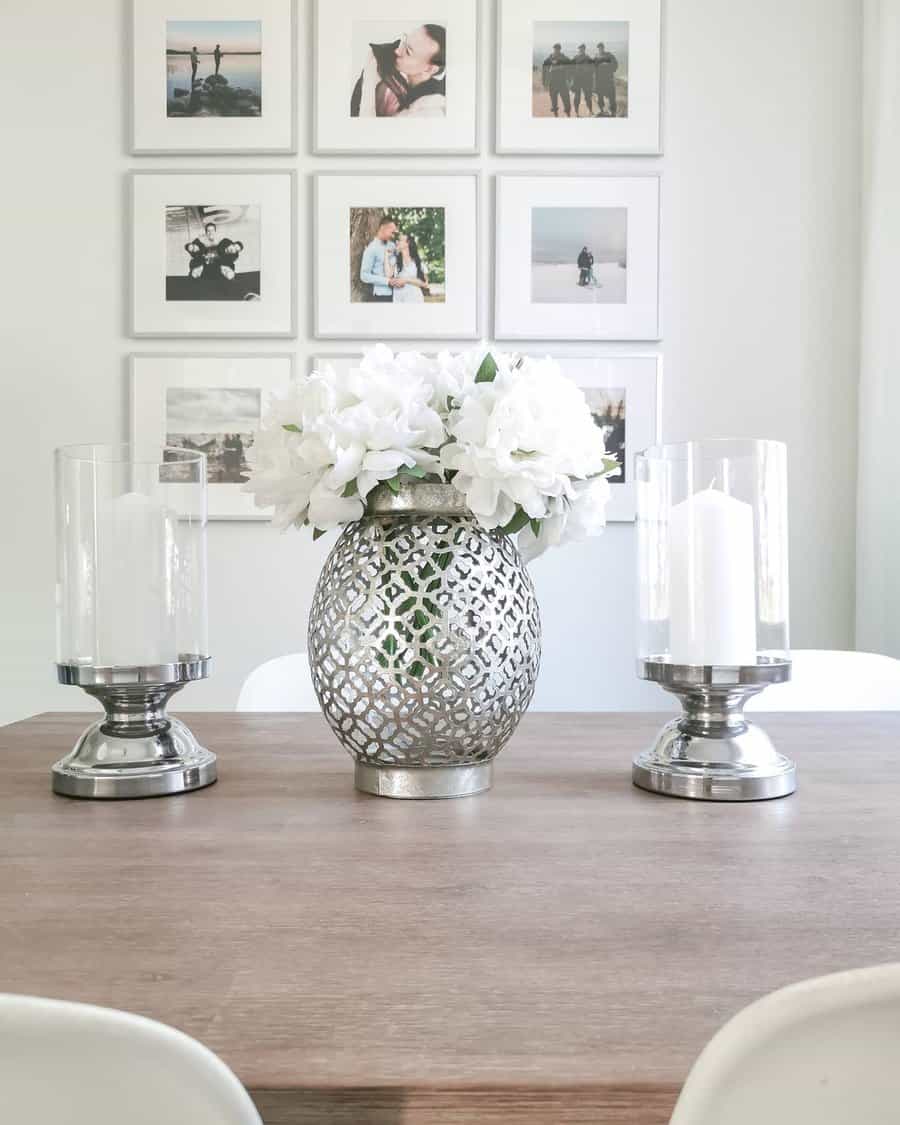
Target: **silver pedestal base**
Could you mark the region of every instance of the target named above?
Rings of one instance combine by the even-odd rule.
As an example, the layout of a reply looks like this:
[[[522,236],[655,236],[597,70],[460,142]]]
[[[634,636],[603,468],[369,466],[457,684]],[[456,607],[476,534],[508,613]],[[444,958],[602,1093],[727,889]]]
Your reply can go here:
[[[790,675],[790,661],[771,661],[740,668],[678,666],[658,661],[641,661],[638,673],[679,696],[684,714],[663,726],[653,747],[634,758],[632,776],[635,786],[669,796],[716,801],[751,801],[785,797],[796,790],[795,764],[777,751],[766,733],[746,719],[742,710],[746,701],[770,683],[786,681]]]
[[[58,664],[60,682],[79,685],[103,704],[106,714],[82,734],[72,751],[51,768],[52,791],[70,797],[101,799],[128,799],[172,795],[202,788],[217,781],[216,756],[200,745],[185,723],[166,714],[166,706],[171,696],[188,682],[205,677],[209,663],[208,658],[198,657],[152,668],[95,668]]]
[[[357,762],[355,768],[355,785],[358,790],[378,796],[400,799],[446,799],[473,795],[489,789],[492,784],[492,763],[452,767],[419,767],[415,768],[380,766]]]

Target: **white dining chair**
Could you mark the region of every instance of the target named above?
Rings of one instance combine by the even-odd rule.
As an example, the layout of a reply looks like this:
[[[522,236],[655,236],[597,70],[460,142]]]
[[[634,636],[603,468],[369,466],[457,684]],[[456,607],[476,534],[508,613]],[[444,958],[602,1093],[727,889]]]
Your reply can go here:
[[[319,707],[312,681],[307,653],[295,653],[272,659],[254,669],[243,683],[236,706],[237,712],[303,712],[318,711]]]
[[[771,686],[748,703],[747,711],[871,711],[900,710],[900,661],[884,655],[864,652],[821,650],[793,650],[792,655],[792,677],[789,682]]]
[[[900,964],[890,964],[815,978],[775,991],[742,1010],[715,1034],[696,1061],[681,1092],[669,1125],[895,1125],[900,1118]]]
[[[130,1013],[88,1005],[26,996],[0,994],[0,1120],[11,1125],[184,1125],[263,1125],[249,1094],[225,1063],[199,1042],[170,1027]]]

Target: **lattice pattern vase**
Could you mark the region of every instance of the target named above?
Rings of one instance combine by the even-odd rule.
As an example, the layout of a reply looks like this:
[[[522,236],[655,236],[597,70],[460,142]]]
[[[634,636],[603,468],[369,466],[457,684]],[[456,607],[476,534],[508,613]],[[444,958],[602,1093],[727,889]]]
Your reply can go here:
[[[308,648],[314,686],[327,722],[356,762],[356,788],[385,796],[415,798],[463,796],[490,787],[493,759],[513,734],[532,697],[540,662],[540,619],[532,583],[511,537],[482,529],[465,507],[464,497],[450,486],[419,483],[403,486],[397,495],[383,486],[371,496],[366,517],[345,529],[326,563],[316,588],[310,616]]]

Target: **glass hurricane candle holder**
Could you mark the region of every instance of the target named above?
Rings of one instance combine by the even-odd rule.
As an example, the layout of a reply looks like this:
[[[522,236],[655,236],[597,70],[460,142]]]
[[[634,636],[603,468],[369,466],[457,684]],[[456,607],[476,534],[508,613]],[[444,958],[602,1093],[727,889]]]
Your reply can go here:
[[[637,786],[669,795],[712,800],[749,800],[786,796],[796,788],[794,763],[777,752],[765,732],[744,718],[744,703],[768,685],[790,679],[788,627],[788,544],[786,446],[767,440],[711,440],[653,447],[636,457],[638,571],[639,575],[639,674],[679,696],[684,713],[664,726],[653,747],[635,758],[632,777]]]
[[[138,453],[130,447],[88,445],[63,447],[56,452],[57,533],[57,667],[59,682],[79,686],[102,703],[106,715],[86,729],[71,752],[51,769],[53,790],[69,796],[104,798],[159,796],[199,788],[216,781],[216,756],[200,746],[185,724],[165,714],[169,698],[187,683],[208,675],[206,588],[206,457],[191,450],[155,448]]]

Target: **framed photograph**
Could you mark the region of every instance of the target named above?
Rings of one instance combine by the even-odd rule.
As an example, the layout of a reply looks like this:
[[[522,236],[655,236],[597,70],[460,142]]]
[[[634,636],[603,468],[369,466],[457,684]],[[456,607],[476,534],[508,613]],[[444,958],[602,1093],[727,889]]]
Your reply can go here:
[[[314,290],[316,296],[315,333],[317,337],[416,338],[476,337],[478,333],[478,176],[474,174],[410,175],[362,175],[322,174],[316,178],[315,224],[316,240]]]
[[[293,0],[153,0],[132,0],[132,150],[135,154],[194,153],[290,153],[296,151],[295,118],[295,52],[296,34]]]
[[[659,260],[659,180],[657,176],[625,177],[589,176],[569,177],[513,175],[497,177],[496,315],[495,333],[499,338],[596,340],[659,339],[658,284]]]
[[[294,176],[292,172],[140,172],[132,174],[132,334],[138,336],[291,336],[295,334],[294,268],[295,220]]]
[[[413,155],[477,152],[478,26],[478,0],[390,0],[376,9],[366,0],[316,0],[315,57],[315,150],[319,153],[400,153]]]
[[[661,404],[660,393],[661,358],[657,355],[557,356],[557,360],[564,374],[583,389],[596,423],[603,431],[607,451],[620,462],[620,471],[610,479],[611,495],[606,518],[612,522],[627,522],[635,520],[636,496],[634,477],[634,456],[658,441]]]
[[[499,0],[498,43],[497,147],[499,152],[598,154],[656,154],[660,153],[661,0],[556,0],[551,9],[541,0]]]
[[[241,491],[249,476],[249,458],[269,395],[285,393],[293,377],[293,357],[289,355],[134,355],[130,359],[130,441],[137,450],[158,448],[159,444],[206,453],[207,459],[209,516],[213,519],[268,519],[268,513],[255,507],[253,497]]]

